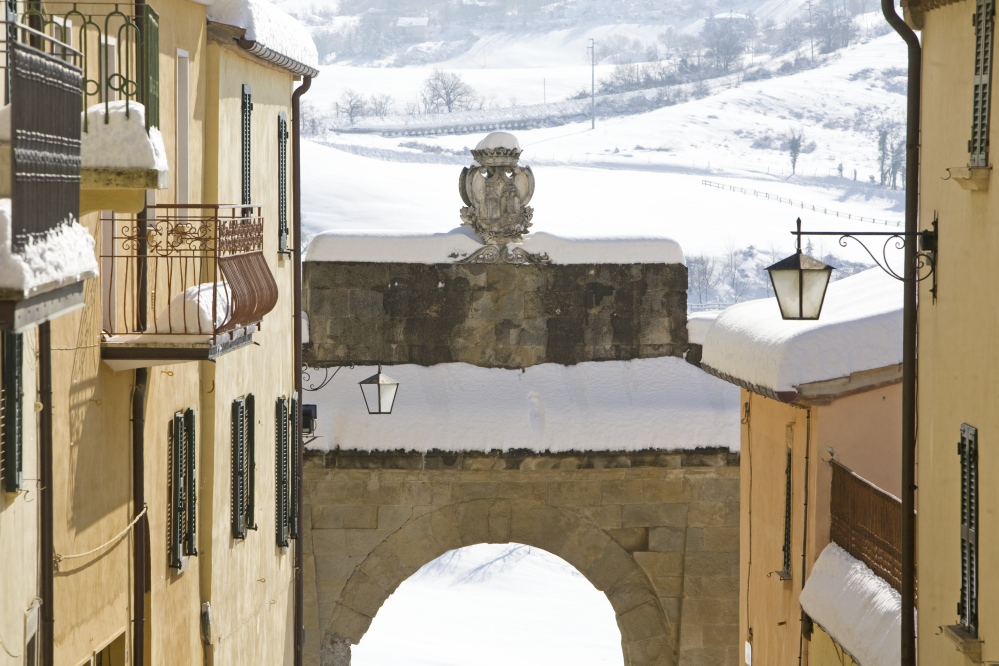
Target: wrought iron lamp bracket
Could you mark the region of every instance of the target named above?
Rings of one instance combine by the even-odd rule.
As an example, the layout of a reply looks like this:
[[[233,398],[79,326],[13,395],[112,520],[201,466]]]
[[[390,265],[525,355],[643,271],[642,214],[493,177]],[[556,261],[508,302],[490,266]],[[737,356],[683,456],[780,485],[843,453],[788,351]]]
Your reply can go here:
[[[325,366],[318,368],[313,368],[303,363],[301,371],[302,375],[303,391],[315,392],[324,388],[336,375],[342,368],[347,367],[354,370],[355,364],[351,363],[335,366],[336,368],[331,375],[329,372],[331,366]],[[324,376],[317,387],[315,384],[310,384],[308,388],[304,387],[306,383],[311,382],[311,371],[317,371],[322,369]]]
[[[905,249],[906,232],[854,232],[820,231],[807,232],[801,231],[799,226],[798,230],[790,232],[796,236],[798,247],[801,247],[801,236],[837,236],[840,247],[846,247],[849,240],[858,243],[877,265],[887,274],[899,281],[905,281],[904,271],[901,275],[890,266],[887,257],[887,252],[891,243],[898,250]],[[937,287],[936,275],[937,237],[938,216],[935,211],[932,228],[914,233],[918,240],[918,246],[915,256],[915,267],[916,281],[920,282],[932,278],[931,294],[935,302]],[[862,239],[867,236],[886,237],[882,247],[880,261]]]

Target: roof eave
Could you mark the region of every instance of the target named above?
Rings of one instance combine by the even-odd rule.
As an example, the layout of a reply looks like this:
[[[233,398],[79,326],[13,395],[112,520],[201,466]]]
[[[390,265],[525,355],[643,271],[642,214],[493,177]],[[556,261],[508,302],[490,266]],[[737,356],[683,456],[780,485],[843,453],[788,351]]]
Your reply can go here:
[[[319,70],[277,52],[259,42],[242,38],[235,39],[239,47],[260,58],[278,67],[296,75],[308,76],[313,78],[319,75]]]

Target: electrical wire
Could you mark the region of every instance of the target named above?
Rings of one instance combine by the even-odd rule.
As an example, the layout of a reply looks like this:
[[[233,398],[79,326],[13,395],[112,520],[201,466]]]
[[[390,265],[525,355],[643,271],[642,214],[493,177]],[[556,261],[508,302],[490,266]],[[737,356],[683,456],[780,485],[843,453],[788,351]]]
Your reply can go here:
[[[56,571],[60,571],[60,563],[64,560],[69,559],[82,558],[97,552],[109,546],[119,540],[126,535],[146,512],[145,506],[142,511],[117,535],[105,543],[91,550],[84,553],[71,555],[65,555],[54,554],[54,565]]]

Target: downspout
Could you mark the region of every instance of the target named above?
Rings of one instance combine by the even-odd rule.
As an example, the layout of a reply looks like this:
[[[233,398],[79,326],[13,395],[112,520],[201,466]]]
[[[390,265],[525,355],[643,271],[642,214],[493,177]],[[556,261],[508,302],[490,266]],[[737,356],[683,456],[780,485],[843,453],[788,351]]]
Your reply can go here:
[[[51,339],[50,322],[46,321],[38,326],[39,360],[39,395],[41,406],[39,430],[40,440],[40,521],[41,525],[40,546],[40,586],[42,630],[41,659],[42,666],[54,666],[54,551],[53,536],[53,451]]]
[[[882,12],[888,23],[905,41],[908,47],[908,82],[906,144],[905,247],[903,330],[903,378],[901,499],[902,503],[901,658],[901,666],[916,666],[915,616],[915,493],[917,341],[917,313],[916,250],[918,226],[919,142],[921,87],[921,48],[918,37],[895,11],[893,0],[882,0]]]
[[[302,666],[304,646],[304,552],[302,545],[304,538],[302,485],[301,480],[304,461],[304,446],[301,434],[302,386],[302,299],[301,196],[300,144],[301,124],[300,97],[308,91],[311,85],[312,77],[304,74],[302,84],[293,92],[292,100],[293,217],[294,273],[293,279],[294,317],[294,359],[295,389],[298,395],[296,421],[298,425],[296,452],[298,477],[295,481],[296,496],[294,500],[296,504],[297,539],[295,545],[295,598],[294,621],[294,666]]]
[[[799,597],[804,588],[806,577],[806,562],[808,527],[809,469],[811,418],[811,405],[806,410],[806,438],[804,488],[804,512],[802,546],[801,586],[799,593]],[[801,629],[799,639],[799,666],[802,664],[803,646],[805,635],[810,633],[811,620],[802,608],[801,610]]]
[[[147,557],[146,550],[146,518],[142,517],[136,522],[133,532],[133,591],[132,666],[143,666],[145,653],[144,631],[145,617],[145,583],[147,576],[145,566]],[[136,516],[145,508],[144,490],[144,403],[148,372],[146,368],[136,368],[132,401],[132,427],[133,511]]]

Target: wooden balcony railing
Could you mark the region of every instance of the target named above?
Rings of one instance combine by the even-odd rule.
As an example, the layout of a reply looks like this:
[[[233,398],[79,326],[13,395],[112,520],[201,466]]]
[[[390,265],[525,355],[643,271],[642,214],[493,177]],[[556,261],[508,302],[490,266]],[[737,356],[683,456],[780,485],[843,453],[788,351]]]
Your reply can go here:
[[[116,346],[164,342],[210,343],[211,347],[233,342],[251,331],[277,303],[277,285],[263,255],[264,222],[258,206],[188,205],[159,205],[147,207],[147,218],[125,219],[113,216],[102,220],[102,225],[111,225],[110,232],[103,232],[102,265],[102,303],[105,338]]]
[[[901,592],[901,501],[860,477],[833,459],[832,465],[831,513],[831,539],[854,557],[860,560],[896,590]]]

